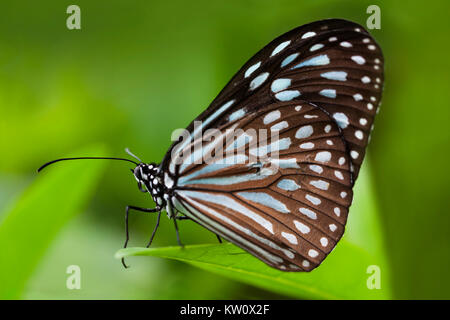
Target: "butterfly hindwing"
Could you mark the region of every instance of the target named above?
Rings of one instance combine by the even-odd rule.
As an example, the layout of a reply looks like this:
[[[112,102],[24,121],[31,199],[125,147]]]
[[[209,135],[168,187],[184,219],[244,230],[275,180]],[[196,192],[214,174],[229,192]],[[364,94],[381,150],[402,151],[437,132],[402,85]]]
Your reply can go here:
[[[348,154],[339,128],[329,115],[309,103],[303,101],[299,103],[280,102],[269,105],[261,110],[231,122],[220,128],[220,132],[225,132],[230,128],[240,127],[243,132],[232,140],[203,141],[203,150],[208,151],[211,144],[217,144],[214,149],[231,161],[205,157],[203,164],[186,166],[177,181],[173,199],[173,206],[204,226],[262,259],[273,266],[283,270],[311,270],[320,264],[343,234],[349,207],[352,198],[350,165]],[[259,144],[259,132],[278,132],[277,140]],[[251,136],[254,128],[258,129],[252,139],[241,139],[246,136]]]

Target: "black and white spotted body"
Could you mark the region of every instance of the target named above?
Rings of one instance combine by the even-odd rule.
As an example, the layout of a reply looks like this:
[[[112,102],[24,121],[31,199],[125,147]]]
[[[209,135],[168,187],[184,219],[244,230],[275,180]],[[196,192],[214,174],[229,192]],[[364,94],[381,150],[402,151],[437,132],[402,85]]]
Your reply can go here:
[[[134,176],[138,184],[139,189],[142,191],[148,192],[151,196],[153,200],[157,205],[160,210],[164,209],[166,205],[165,195],[166,193],[166,188],[162,182],[161,171],[158,165],[154,163],[147,164],[145,163],[139,163],[133,171]],[[142,189],[142,185],[144,185],[146,189]],[[170,214],[168,218],[171,218]]]

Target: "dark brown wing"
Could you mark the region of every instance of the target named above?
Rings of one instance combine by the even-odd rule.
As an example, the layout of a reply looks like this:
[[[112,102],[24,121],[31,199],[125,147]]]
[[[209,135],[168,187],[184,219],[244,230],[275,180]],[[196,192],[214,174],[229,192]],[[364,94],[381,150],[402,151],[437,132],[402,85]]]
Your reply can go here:
[[[349,157],[339,128],[330,116],[315,106],[304,101],[299,103],[287,102],[276,102],[257,112],[228,123],[221,128],[215,139],[205,139],[202,144],[202,162],[180,166],[180,176],[176,179],[171,200],[174,207],[202,225],[248,251],[270,265],[282,270],[295,271],[310,271],[320,264],[342,236],[352,198],[352,185]],[[273,138],[266,142],[259,137],[266,131],[273,134]],[[227,139],[227,133],[236,133],[236,127],[242,130],[232,139]]]
[[[270,265],[282,270],[309,271],[320,264],[343,234],[352,195],[352,187],[363,159],[373,121],[381,96],[383,81],[383,58],[380,48],[362,26],[349,21],[334,19],[315,22],[295,29],[275,39],[248,61],[231,80],[206,110],[188,126],[187,134],[170,148],[161,165],[164,174],[169,204],[209,229],[243,248]],[[256,142],[260,136],[259,129],[280,133],[275,146],[268,142],[271,151]],[[258,137],[252,140],[244,135],[229,144],[225,128],[234,133],[238,130],[256,130]],[[219,155],[232,161],[223,163],[210,161]],[[228,150],[239,151],[229,156]],[[208,132],[218,128],[220,132]]]
[[[383,57],[380,48],[363,27],[355,23],[339,19],[329,19],[315,22],[299,27],[284,34],[271,42],[248,61],[230,81],[211,104],[196,120],[204,122],[200,131],[221,126],[230,120],[230,115],[236,113],[249,114],[277,101],[304,100],[315,104],[335,119],[342,129],[353,164],[353,180],[356,180],[364,155],[375,114],[380,101],[383,83]],[[163,160],[163,167],[168,167],[176,142]],[[192,122],[187,129],[191,132],[195,130]],[[177,175],[176,168],[170,174]]]

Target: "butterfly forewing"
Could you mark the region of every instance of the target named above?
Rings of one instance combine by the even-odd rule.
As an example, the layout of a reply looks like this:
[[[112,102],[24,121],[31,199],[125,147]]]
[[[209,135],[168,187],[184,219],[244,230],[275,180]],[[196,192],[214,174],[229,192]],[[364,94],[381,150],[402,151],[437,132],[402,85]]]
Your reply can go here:
[[[338,19],[330,19],[311,23],[292,30],[274,40],[255,55],[243,66],[206,110],[196,120],[212,120],[203,124],[203,131],[210,127],[217,127],[230,120],[230,115],[236,112],[250,113],[255,112],[261,107],[277,101],[305,100],[314,103],[332,116],[340,126],[344,134],[353,166],[353,181],[356,180],[364,155],[376,111],[380,101],[383,83],[383,57],[379,46],[363,27],[355,23]],[[187,129],[193,132],[193,122]]]
[[[207,228],[250,252],[268,264],[282,270],[309,271],[320,264],[343,234],[352,195],[352,188],[362,162],[375,115],[380,101],[383,82],[383,58],[379,47],[368,33],[359,25],[348,21],[335,19],[315,22],[295,29],[275,39],[248,61],[231,80],[207,109],[195,121],[202,121],[199,127],[193,121],[188,127],[188,135],[172,146],[161,164],[170,193],[167,197],[171,206],[187,215]],[[275,140],[260,144],[261,129],[278,135]],[[251,130],[256,131],[258,136],[251,138]],[[191,153],[185,158],[185,150]]]

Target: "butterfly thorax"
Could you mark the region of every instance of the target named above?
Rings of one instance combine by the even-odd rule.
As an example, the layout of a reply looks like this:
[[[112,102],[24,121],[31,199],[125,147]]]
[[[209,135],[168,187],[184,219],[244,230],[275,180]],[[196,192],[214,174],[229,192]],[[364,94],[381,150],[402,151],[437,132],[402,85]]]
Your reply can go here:
[[[166,203],[164,196],[165,190],[160,176],[161,172],[158,165],[154,163],[147,164],[141,163],[135,168],[133,173],[138,183],[139,188],[143,191],[147,192],[151,195],[154,202],[161,208],[165,207]],[[146,190],[141,189],[143,184],[145,186]]]

